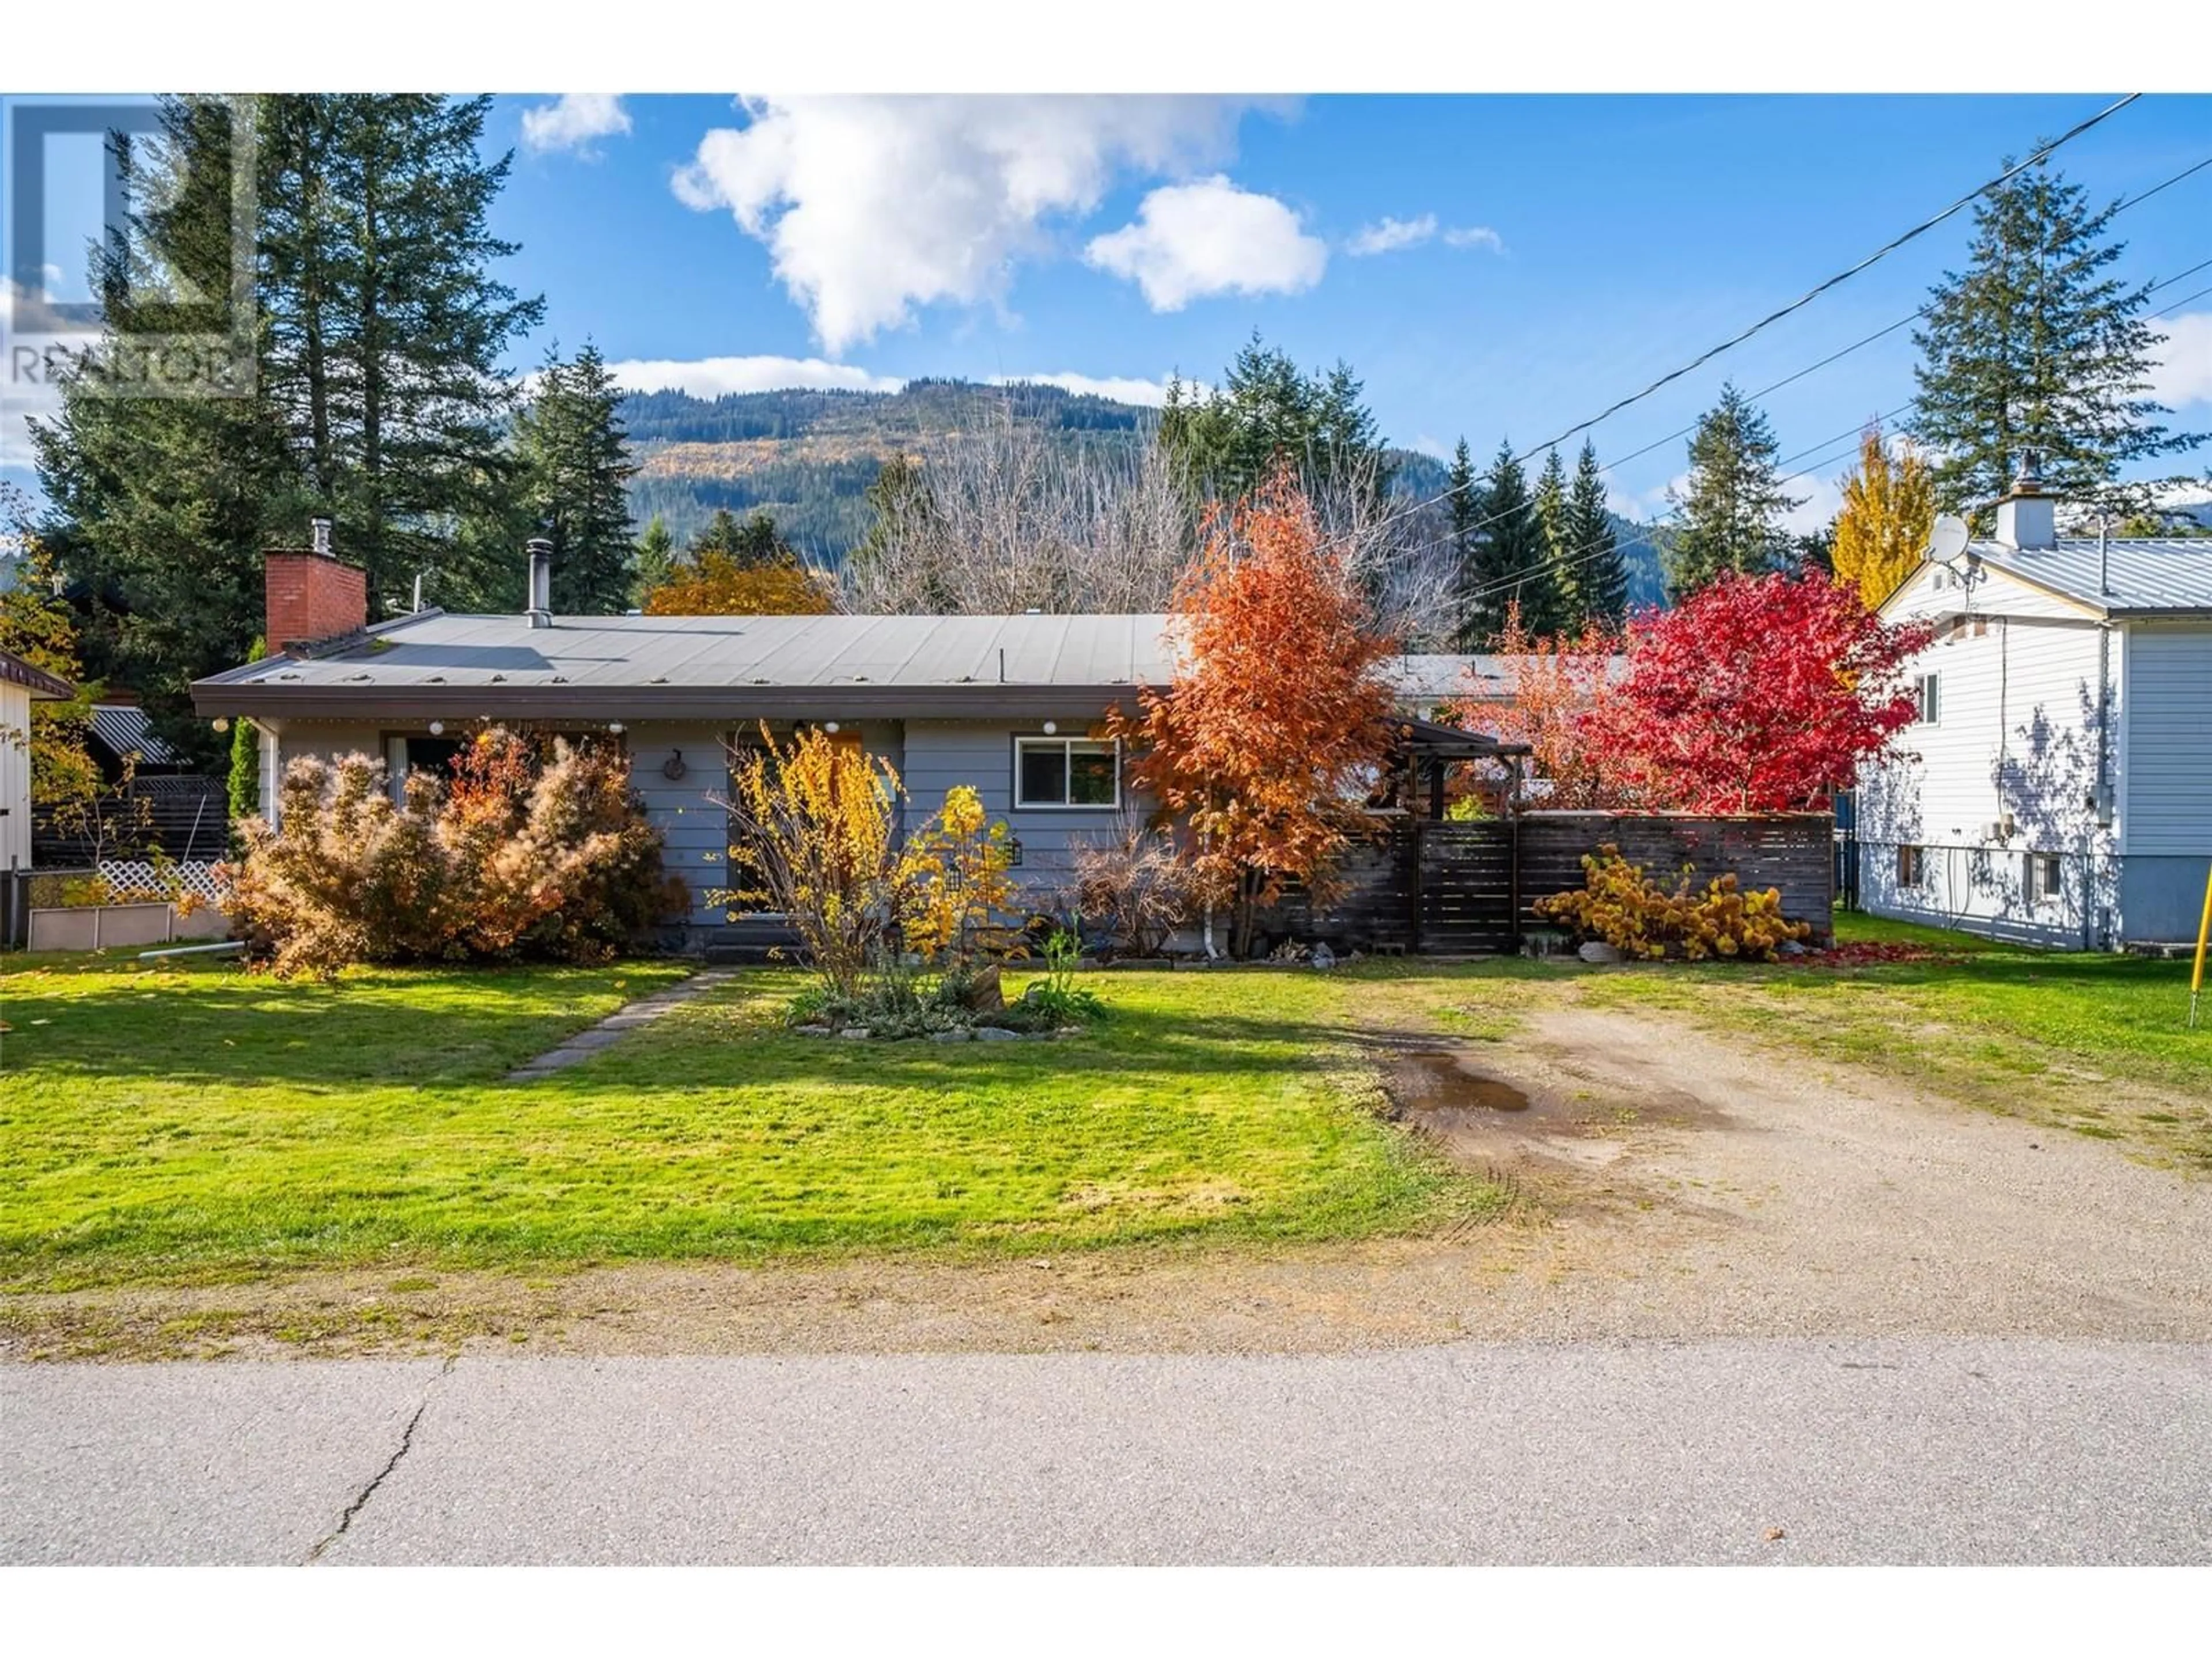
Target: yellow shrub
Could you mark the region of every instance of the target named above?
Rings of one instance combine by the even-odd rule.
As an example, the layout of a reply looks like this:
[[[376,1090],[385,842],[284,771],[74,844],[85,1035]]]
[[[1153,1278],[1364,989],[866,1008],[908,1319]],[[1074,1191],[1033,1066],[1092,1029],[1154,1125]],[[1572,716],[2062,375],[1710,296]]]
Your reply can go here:
[[[1671,891],[1649,880],[1644,866],[1630,864],[1612,843],[1583,858],[1585,888],[1537,900],[1533,907],[1538,915],[1570,923],[1577,931],[1617,948],[1629,960],[1659,960],[1673,955],[1693,961],[1714,958],[1770,961],[1781,943],[1810,937],[1810,924],[1790,921],[1782,913],[1780,895],[1775,888],[1744,893],[1733,872],[1711,878],[1702,894],[1692,895],[1692,867],[1685,866]]]

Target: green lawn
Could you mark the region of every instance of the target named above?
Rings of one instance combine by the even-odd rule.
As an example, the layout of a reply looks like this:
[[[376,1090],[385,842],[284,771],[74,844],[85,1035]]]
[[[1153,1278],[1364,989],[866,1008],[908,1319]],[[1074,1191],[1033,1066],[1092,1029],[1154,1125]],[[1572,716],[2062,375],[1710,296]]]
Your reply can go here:
[[[57,960],[14,969],[0,991],[0,1279],[16,1289],[231,1276],[315,1266],[571,1264],[593,1260],[771,1257],[916,1249],[1025,1251],[1198,1236],[1246,1240],[1342,1238],[1418,1230],[1497,1207],[1497,1193],[1455,1172],[1373,1112],[1373,1083],[1341,1041],[1358,986],[1316,975],[1134,974],[1099,977],[1112,1017],[1085,1037],[1047,1043],[850,1044],[785,1035],[772,1016],[799,981],[792,973],[749,974],[576,1068],[531,1085],[502,1082],[512,1066],[672,976],[671,969],[356,971],[334,985],[275,982],[223,964],[155,969],[123,962]]]
[[[1872,964],[1847,969],[1674,964],[1609,973],[1586,988],[1590,1000],[1674,1011],[1701,1022],[1921,1079],[1956,1097],[2033,1116],[2094,1138],[2123,1140],[2166,1162],[2212,1170],[2212,1028],[2185,1029],[2190,963],[2106,954],[2039,951],[1959,933],[1839,912],[1838,939],[1924,945],[1953,960]]]

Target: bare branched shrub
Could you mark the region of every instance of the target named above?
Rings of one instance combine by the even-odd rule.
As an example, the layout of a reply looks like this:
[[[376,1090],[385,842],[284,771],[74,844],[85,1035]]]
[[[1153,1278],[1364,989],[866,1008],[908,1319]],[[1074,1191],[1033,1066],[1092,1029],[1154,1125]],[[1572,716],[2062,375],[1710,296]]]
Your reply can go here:
[[[1179,856],[1170,836],[1125,815],[1110,836],[1082,839],[1071,845],[1070,902],[1077,915],[1107,931],[1119,953],[1135,957],[1158,957],[1164,951],[1172,934],[1189,920],[1196,906],[1195,877],[1189,865]]]

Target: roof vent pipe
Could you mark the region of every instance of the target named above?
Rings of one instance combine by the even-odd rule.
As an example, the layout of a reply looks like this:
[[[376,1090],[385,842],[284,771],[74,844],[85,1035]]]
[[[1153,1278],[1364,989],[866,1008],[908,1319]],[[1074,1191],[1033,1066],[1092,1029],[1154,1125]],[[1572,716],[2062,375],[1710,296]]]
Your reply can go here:
[[[325,517],[311,518],[312,551],[319,556],[333,557],[332,534],[332,521]]]
[[[550,586],[553,544],[548,538],[531,538],[526,544],[529,562],[528,619],[532,629],[551,627]]]

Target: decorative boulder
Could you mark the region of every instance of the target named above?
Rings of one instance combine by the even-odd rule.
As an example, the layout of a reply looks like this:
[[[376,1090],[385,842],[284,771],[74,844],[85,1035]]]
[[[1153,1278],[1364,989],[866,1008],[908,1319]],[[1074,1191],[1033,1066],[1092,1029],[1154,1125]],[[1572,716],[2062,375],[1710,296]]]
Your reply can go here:
[[[1315,945],[1310,957],[1310,965],[1316,969],[1323,970],[1333,969],[1336,964],[1337,959],[1333,951],[1324,943]]]
[[[991,1026],[978,1026],[975,1032],[975,1040],[981,1042],[1006,1042],[1020,1040],[1020,1034],[1001,1027]]]
[[[1619,963],[1622,959],[1621,952],[1615,947],[1600,941],[1591,941],[1580,945],[1577,954],[1580,959],[1586,963],[1596,964]]]

